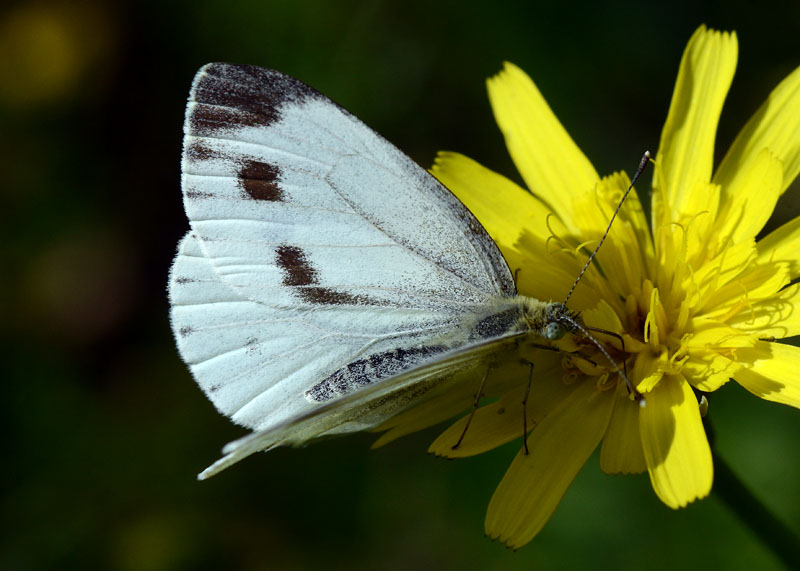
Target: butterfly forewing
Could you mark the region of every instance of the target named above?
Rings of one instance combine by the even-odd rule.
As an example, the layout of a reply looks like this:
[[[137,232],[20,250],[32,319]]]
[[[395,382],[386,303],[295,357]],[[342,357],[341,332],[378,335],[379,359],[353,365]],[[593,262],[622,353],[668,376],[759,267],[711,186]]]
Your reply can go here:
[[[197,74],[187,110],[183,172],[184,203],[192,226],[218,273],[246,297],[270,304],[283,303],[381,305],[430,308],[483,302],[492,295],[514,295],[513,280],[499,251],[474,217],[450,192],[401,152],[347,112],[311,88],[280,73],[247,66],[209,64]]]

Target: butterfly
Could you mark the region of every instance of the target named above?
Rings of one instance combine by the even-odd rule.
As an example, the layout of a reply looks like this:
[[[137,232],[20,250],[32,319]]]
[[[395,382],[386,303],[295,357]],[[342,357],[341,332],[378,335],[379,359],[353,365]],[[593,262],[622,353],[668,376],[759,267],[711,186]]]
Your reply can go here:
[[[512,273],[498,248],[472,213],[428,172],[340,106],[306,84],[279,72],[252,66],[214,63],[201,67],[193,82],[185,115],[182,166],[183,201],[191,228],[180,243],[170,276],[171,323],[179,351],[199,385],[218,410],[253,433],[225,446],[222,457],[199,475],[202,480],[257,451],[284,445],[300,445],[319,437],[375,428],[386,420],[488,370],[493,363],[512,354],[520,343],[546,344],[569,333],[589,334],[579,317],[562,302],[546,302],[518,295]]]

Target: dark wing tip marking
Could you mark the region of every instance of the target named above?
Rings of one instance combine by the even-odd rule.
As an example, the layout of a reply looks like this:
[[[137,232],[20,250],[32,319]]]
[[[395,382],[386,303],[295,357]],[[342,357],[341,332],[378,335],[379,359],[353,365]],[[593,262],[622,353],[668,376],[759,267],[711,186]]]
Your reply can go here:
[[[197,104],[188,108],[187,129],[194,135],[212,135],[222,130],[254,126],[267,126],[280,118],[280,107],[287,102],[301,102],[308,98],[321,97],[317,91],[300,81],[273,70],[264,69],[255,66],[223,63],[212,63],[202,67],[195,78],[189,99]]]
[[[242,161],[238,173],[239,185],[250,199],[276,202],[280,202],[284,200],[284,193],[278,184],[278,180],[280,176],[280,168],[276,165],[255,160],[249,159]]]

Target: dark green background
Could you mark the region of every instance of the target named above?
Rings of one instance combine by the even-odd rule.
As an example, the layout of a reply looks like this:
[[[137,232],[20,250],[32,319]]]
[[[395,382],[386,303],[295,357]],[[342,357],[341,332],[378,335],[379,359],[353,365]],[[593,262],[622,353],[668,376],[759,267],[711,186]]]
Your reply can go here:
[[[515,554],[482,537],[485,506],[515,451],[516,444],[473,459],[448,463],[424,454],[436,430],[414,435],[378,451],[368,451],[372,436],[360,435],[254,457],[208,482],[196,482],[195,473],[217,458],[222,444],[244,433],[213,410],[176,354],[169,327],[165,283],[176,243],[187,228],[178,185],[183,108],[194,71],[207,61],[231,61],[272,67],[303,79],[345,106],[427,167],[438,149],[459,150],[517,179],[489,109],[483,81],[508,59],[531,74],[567,128],[603,175],[624,168],[630,173],[646,147],[655,152],[684,44],[699,24],[739,31],[740,66],[721,121],[720,146],[723,150],[774,85],[800,63],[800,3],[720,2],[701,7],[635,2],[609,4],[478,2],[202,2],[20,3],[0,10],[0,167],[2,174],[2,260],[0,341],[4,350],[0,420],[3,440],[0,569],[351,569],[409,569],[728,568],[780,568],[778,563],[714,496],[677,513],[661,505],[646,477],[607,477],[600,472],[596,456],[588,462],[548,526],[533,542]],[[720,452],[769,508],[800,530],[800,412],[757,400],[731,383],[710,398]],[[779,208],[782,221],[797,214],[795,184]]]

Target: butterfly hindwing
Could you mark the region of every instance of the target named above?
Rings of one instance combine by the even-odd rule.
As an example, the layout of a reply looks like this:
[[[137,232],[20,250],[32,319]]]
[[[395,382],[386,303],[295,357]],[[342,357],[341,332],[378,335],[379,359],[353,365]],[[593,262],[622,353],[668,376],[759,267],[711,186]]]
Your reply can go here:
[[[181,243],[170,281],[173,329],[182,355],[203,390],[220,411],[238,423],[254,429],[263,429],[310,410],[323,403],[438,357],[445,348],[430,339],[444,338],[457,325],[449,314],[426,314],[424,323],[417,314],[411,316],[386,307],[364,307],[357,310],[364,322],[362,326],[352,323],[356,312],[351,306],[331,307],[321,314],[298,308],[269,306],[240,296],[217,275],[195,236],[188,234]]]
[[[468,383],[471,390],[477,390],[481,376],[492,363],[497,354],[514,347],[524,333],[514,332],[490,340],[474,342],[460,348],[446,352],[435,359],[393,377],[291,418],[284,422],[250,434],[225,446],[223,457],[201,473],[199,477],[205,479],[256,452],[284,445],[299,445],[321,436],[369,429],[381,424],[384,420],[454,389],[463,392],[463,384]]]

